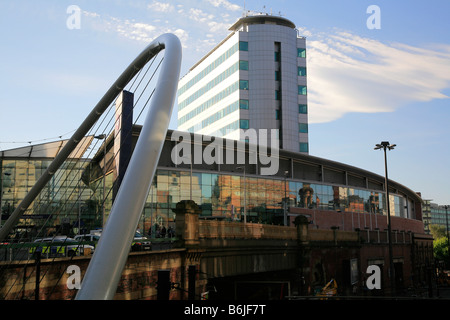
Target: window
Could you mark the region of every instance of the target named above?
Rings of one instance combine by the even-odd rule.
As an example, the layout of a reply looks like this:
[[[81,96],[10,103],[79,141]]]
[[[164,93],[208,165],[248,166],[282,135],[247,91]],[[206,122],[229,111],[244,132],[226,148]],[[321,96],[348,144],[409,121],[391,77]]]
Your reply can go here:
[[[248,51],[248,42],[244,41],[240,41],[239,44],[239,50],[244,51]]]
[[[249,100],[244,99],[240,99],[239,101],[239,105],[240,109],[249,109]]]
[[[306,76],[306,67],[298,67],[298,76]]]
[[[304,48],[297,48],[297,57],[306,58],[306,49]]]
[[[300,152],[308,152],[308,143],[300,143]]]
[[[279,71],[275,71],[275,81],[280,81],[281,79],[281,72]]]
[[[275,110],[275,116],[276,120],[280,120],[280,110]]]
[[[275,100],[280,100],[281,98],[281,94],[279,90],[275,90]]]
[[[299,123],[299,132],[302,133],[308,133],[308,124],[306,123]]]
[[[305,104],[299,104],[299,113],[302,114],[307,114],[307,105]]]
[[[240,129],[249,129],[249,120],[243,119],[241,119],[239,123]]]
[[[298,94],[301,95],[306,95],[307,93],[307,87],[305,86],[298,86]]]
[[[240,80],[239,83],[239,89],[242,90],[247,90],[249,89],[249,85],[248,80]]]
[[[249,70],[249,66],[248,61],[242,60],[240,60],[239,63],[239,69],[242,70]]]
[[[274,61],[279,62],[280,60],[280,52],[274,52]]]

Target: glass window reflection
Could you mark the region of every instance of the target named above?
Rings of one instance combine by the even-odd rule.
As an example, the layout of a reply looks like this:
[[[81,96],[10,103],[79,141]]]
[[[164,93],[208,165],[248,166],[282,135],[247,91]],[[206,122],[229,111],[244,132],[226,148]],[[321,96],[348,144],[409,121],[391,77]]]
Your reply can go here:
[[[145,208],[145,228],[150,231],[152,224],[170,226],[174,227],[176,217],[172,211],[179,201],[192,199],[200,206],[200,219],[211,219],[231,221],[244,221],[244,211],[248,222],[275,224],[283,224],[284,202],[289,207],[296,207],[308,209],[381,214],[386,214],[384,202],[385,198],[383,193],[354,188],[296,181],[263,177],[247,176],[245,182],[242,174],[225,174],[198,172],[192,172],[192,187],[190,171],[157,170],[153,186],[150,191]],[[392,214],[398,216],[405,215],[404,199],[396,195],[391,195]]]

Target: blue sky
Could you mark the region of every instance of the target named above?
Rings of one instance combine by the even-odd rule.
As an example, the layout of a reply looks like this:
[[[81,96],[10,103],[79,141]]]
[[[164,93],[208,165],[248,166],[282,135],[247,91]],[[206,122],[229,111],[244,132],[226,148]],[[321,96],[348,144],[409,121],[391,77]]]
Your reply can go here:
[[[439,204],[450,204],[450,18],[450,2],[445,0],[416,1],[410,0],[282,0],[274,1],[236,0],[132,1],[110,0],[49,0],[43,1],[21,0],[5,0],[0,2],[0,33],[2,40],[0,55],[0,105],[1,111],[0,150],[53,140],[60,136],[68,139],[117,77],[151,40],[165,32],[177,34],[183,45],[182,74],[227,35],[229,26],[246,12],[280,15],[294,22],[301,33],[307,37],[308,61],[308,83],[310,154],[348,164],[384,175],[383,152],[372,150],[375,144],[385,140],[397,144],[396,149],[388,153],[389,177]],[[67,7],[77,5],[81,10],[80,29],[67,29]],[[366,13],[371,4],[380,8],[380,29],[369,29],[366,23],[373,13]],[[176,107],[170,127],[176,129]]]

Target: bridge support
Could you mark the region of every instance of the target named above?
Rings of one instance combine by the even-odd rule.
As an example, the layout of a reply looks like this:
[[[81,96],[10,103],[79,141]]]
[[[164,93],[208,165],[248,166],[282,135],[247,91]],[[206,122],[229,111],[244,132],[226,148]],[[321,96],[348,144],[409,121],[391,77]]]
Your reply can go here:
[[[307,249],[309,244],[308,237],[308,225],[309,223],[307,217],[302,215],[298,215],[295,220],[294,223],[297,229],[298,259],[298,294],[301,296],[306,295],[306,285],[305,276],[308,272],[307,264],[305,263],[306,259],[305,255],[307,254]]]
[[[199,215],[201,211],[199,207],[194,201],[190,200],[183,200],[178,202],[175,209],[172,210],[176,213],[176,220],[175,231],[177,236],[180,240],[180,245],[184,247],[190,248],[195,247],[199,245]]]

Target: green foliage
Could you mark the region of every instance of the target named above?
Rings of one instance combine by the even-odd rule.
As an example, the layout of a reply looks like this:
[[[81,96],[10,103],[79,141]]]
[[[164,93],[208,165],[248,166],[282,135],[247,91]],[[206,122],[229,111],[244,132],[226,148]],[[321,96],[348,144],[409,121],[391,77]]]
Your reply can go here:
[[[446,229],[445,227],[441,225],[431,224],[429,227],[430,231],[433,236],[434,239],[438,239],[444,237],[446,237]]]
[[[448,246],[448,242],[446,237],[441,237],[439,238],[434,240],[433,243],[434,255],[437,260],[448,261],[449,250]]]
[[[449,249],[446,229],[444,226],[438,225],[430,225],[430,231],[433,236],[433,247],[435,259],[447,262],[449,261]]]

